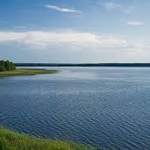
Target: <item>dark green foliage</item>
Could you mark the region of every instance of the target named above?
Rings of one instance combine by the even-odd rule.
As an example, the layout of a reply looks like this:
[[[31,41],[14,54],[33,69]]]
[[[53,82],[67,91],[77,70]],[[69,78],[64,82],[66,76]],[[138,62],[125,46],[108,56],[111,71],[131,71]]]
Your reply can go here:
[[[16,66],[11,62],[7,60],[8,61],[1,60],[0,63],[0,72],[5,71],[9,71],[16,70]]]

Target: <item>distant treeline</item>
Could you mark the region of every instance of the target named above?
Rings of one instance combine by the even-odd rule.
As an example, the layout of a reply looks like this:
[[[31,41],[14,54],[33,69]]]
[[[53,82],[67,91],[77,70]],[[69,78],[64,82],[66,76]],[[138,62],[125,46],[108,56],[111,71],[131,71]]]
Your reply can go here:
[[[1,73],[3,71],[11,71],[16,69],[16,67],[14,63],[7,60],[8,61],[0,60],[0,69]]]
[[[150,63],[94,63],[78,64],[62,63],[17,63],[14,65],[21,67],[150,67]]]

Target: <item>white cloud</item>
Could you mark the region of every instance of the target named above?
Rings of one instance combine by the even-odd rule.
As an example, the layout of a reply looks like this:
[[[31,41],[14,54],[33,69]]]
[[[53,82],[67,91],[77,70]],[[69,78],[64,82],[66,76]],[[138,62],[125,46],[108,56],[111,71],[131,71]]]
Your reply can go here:
[[[68,13],[79,13],[81,12],[75,9],[73,9],[61,7],[54,5],[45,5],[46,8],[54,10],[61,12]]]
[[[131,6],[127,8],[124,10],[124,13],[129,14],[133,13],[135,9],[135,7],[133,6]]]
[[[12,26],[13,28],[20,29],[26,29],[28,27],[26,26]]]
[[[49,51],[56,49],[63,53],[63,51],[69,51],[73,52],[75,51],[95,53],[102,54],[107,54],[109,59],[111,60],[116,56],[118,57],[120,61],[127,58],[122,57],[122,55],[126,57],[127,56],[129,57],[131,61],[133,61],[135,57],[138,60],[137,58],[141,59],[140,56],[143,58],[149,56],[150,52],[150,45],[148,39],[147,41],[138,39],[136,40],[129,40],[116,36],[112,34],[111,35],[97,34],[85,32],[73,31],[26,31],[22,32],[10,31],[0,31],[0,45],[8,45],[12,44],[17,46],[18,45],[22,47],[23,49],[27,49],[29,51],[34,52],[38,50],[38,52],[42,52],[43,50],[49,54]]]
[[[117,10],[124,13],[128,14],[132,13],[135,9],[135,7],[133,6],[126,7],[121,4],[112,2],[106,2],[108,3],[104,3],[103,5],[106,10]]]
[[[144,22],[140,21],[131,21],[127,22],[127,25],[134,26],[140,26],[144,25]]]
[[[109,10],[118,9],[122,8],[122,5],[120,4],[115,3],[111,2],[106,3],[102,4],[104,5],[105,9]]]
[[[126,48],[129,46],[127,41],[115,36],[111,35],[98,35],[91,33],[82,32],[68,31],[61,32],[45,31],[33,31],[25,32],[5,31],[0,31],[0,44],[15,43],[23,44],[24,45],[28,47],[32,47],[33,46],[39,48],[54,46],[56,47],[58,46],[67,47],[71,48],[74,47],[77,49],[92,49],[90,50],[97,49],[115,49]]]

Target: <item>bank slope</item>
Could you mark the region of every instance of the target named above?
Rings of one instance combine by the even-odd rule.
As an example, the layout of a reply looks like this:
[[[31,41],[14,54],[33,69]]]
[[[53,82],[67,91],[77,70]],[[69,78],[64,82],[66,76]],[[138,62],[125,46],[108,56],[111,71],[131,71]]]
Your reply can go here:
[[[67,142],[57,141],[42,139],[34,137],[31,137],[27,135],[20,134],[16,132],[8,130],[9,129],[5,129],[2,127],[0,127],[0,150],[94,150],[94,148],[88,147],[87,147],[83,145],[72,143]]]

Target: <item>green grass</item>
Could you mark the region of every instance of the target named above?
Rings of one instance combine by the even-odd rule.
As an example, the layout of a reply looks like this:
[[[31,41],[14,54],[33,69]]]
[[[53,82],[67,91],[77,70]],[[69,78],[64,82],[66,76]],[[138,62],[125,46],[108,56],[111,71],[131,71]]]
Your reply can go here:
[[[30,75],[45,74],[50,74],[58,72],[56,71],[58,70],[53,70],[39,69],[15,69],[17,70],[9,71],[0,72],[0,77],[15,76],[19,76]]]
[[[11,131],[2,127],[0,127],[0,150],[94,150],[94,148],[84,146],[84,145],[72,143],[67,142],[57,141],[50,140],[37,138],[35,137],[31,137],[27,135],[16,133],[18,132]]]

